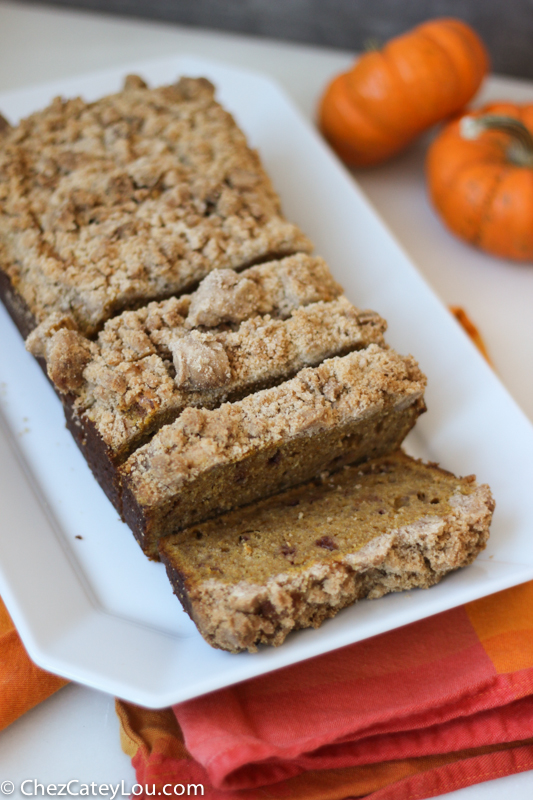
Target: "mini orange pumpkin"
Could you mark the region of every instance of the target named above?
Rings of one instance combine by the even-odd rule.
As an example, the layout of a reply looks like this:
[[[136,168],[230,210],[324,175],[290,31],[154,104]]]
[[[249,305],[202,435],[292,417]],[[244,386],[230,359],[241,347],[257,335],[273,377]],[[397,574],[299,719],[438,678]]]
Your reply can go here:
[[[438,19],[422,24],[410,32],[391,40],[381,51],[368,52],[357,61],[351,70],[336,77],[328,87],[319,107],[319,124],[323,133],[340,157],[352,166],[370,166],[381,162],[402,150],[425,129],[461,110],[475,94],[488,70],[488,58],[484,45],[474,31],[462,21],[454,19]]]
[[[468,242],[494,255],[510,259],[529,261],[533,259],[533,105],[519,105],[508,103],[493,103],[448,125],[431,145],[427,160],[427,173],[430,196],[435,207],[451,231]]]

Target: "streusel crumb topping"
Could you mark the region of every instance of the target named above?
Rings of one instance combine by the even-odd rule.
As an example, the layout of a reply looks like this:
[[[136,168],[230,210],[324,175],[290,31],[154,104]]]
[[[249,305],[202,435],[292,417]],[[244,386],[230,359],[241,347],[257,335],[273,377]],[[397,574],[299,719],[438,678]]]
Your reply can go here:
[[[301,254],[257,266],[238,274],[230,270],[216,270],[206,277],[195,294],[153,303],[135,311],[128,311],[108,321],[94,343],[78,334],[73,316],[55,312],[29,335],[26,346],[35,356],[46,359],[48,373],[59,391],[75,395],[77,414],[84,413],[95,424],[105,443],[117,454],[162,423],[170,421],[188,405],[210,407],[291,376],[301,368],[337,354],[375,342],[382,343],[385,323],[376,313],[356,310],[345,298],[338,296],[341,290],[322,259]],[[71,376],[75,365],[59,355],[68,330],[73,343],[78,336],[90,356],[84,361],[82,375]],[[214,301],[210,315],[205,304],[211,297]]]
[[[319,367],[304,369],[294,378],[276,387],[255,393],[238,402],[225,404],[214,410],[187,408],[175,422],[162,428],[149,443],[137,450],[120,469],[128,480],[139,504],[154,506],[173,496],[184,483],[216,465],[241,460],[252,451],[297,437],[314,435],[355,418],[360,418],[396,407],[405,407],[422,398],[426,380],[412,357],[403,357],[372,343],[364,350],[324,361]]]
[[[107,318],[125,308],[187,290],[214,268],[238,269],[259,260],[312,249],[307,238],[281,215],[279,200],[258,158],[231,116],[214,99],[214,87],[205,79],[183,78],[174,85],[149,90],[139,77],[129,76],[123,91],[92,103],[56,98],[49,107],[27,118],[14,128],[3,126],[0,154],[0,236],[3,268],[39,323],[54,311],[72,313],[82,333],[93,335]]]

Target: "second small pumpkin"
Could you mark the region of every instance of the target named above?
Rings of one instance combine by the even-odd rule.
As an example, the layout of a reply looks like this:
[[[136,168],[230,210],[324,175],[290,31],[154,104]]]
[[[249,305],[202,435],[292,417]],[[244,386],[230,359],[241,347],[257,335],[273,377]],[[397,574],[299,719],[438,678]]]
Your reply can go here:
[[[450,230],[466,241],[494,255],[520,261],[533,261],[533,104],[493,103],[449,124],[433,142],[428,152],[427,165],[428,186],[432,202]]]

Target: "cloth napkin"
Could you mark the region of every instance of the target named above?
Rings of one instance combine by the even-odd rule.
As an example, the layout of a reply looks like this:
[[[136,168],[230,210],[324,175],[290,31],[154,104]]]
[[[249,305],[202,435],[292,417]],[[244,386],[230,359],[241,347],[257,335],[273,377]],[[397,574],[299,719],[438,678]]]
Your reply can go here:
[[[131,756],[139,784],[161,788],[165,784],[204,784],[204,796],[213,800],[256,800],[270,798],[329,800],[368,796],[374,800],[412,800],[442,794],[471,784],[533,768],[533,581],[345,648],[160,711],[149,711],[117,700],[124,750]]]
[[[38,668],[29,658],[20,639],[12,621],[1,599],[0,600],[0,731],[24,713],[52,694],[68,682],[63,679],[57,677]]]

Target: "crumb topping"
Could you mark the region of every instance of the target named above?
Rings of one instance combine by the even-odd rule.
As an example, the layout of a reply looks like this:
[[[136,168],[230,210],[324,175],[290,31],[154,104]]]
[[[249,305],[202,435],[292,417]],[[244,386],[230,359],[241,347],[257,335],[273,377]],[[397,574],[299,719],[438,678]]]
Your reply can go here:
[[[27,350],[37,358],[46,358],[48,345],[54,334],[63,329],[75,331],[77,330],[76,322],[70,313],[52,312],[43,323],[33,330],[31,334],[27,337],[25,344]]]
[[[0,115],[0,137],[8,133],[8,132],[11,128],[10,124],[1,113]]]
[[[169,346],[171,351],[176,372],[174,380],[179,389],[191,391],[200,391],[223,387],[231,381],[231,369],[227,354],[223,345],[213,336],[192,332],[183,336],[172,339]]]
[[[82,381],[75,392],[77,414],[85,413],[96,426],[105,443],[118,455],[136,445],[138,438],[178,415],[186,405],[214,407],[230,397],[235,398],[291,376],[304,366],[317,364],[323,359],[372,342],[382,342],[385,323],[376,313],[356,310],[344,297],[328,303],[314,301],[333,300],[340,291],[323,260],[305,255],[298,255],[252,268],[239,275],[227,270],[241,285],[254,287],[254,304],[231,305],[233,323],[220,303],[216,315],[219,326],[191,328],[191,310],[198,295],[205,298],[204,283],[216,284],[218,271],[211,273],[193,295],[150,304],[136,311],[129,311],[108,321],[91,347],[92,357],[84,369]],[[46,357],[48,343],[60,327],[76,328],[74,318],[55,312],[28,337],[27,346],[34,354]]]
[[[83,372],[92,356],[90,343],[76,331],[63,328],[53,336],[47,349],[47,368],[50,378],[62,393],[74,392],[82,386],[84,381]]]
[[[92,103],[56,98],[49,107],[27,118],[14,128],[3,126],[3,144],[0,153],[0,236],[5,254],[4,269],[39,323],[54,311],[72,312],[81,331],[90,336],[114,313],[139,302],[182,292],[215,268],[237,269],[268,256],[311,250],[310,243],[299,229],[282,218],[279,201],[259,160],[230,115],[214,99],[214,89],[206,79],[183,78],[174,85],[149,90],[141,79],[130,75],[123,91]]]
[[[408,407],[422,396],[426,381],[412,357],[402,357],[375,344],[370,344],[365,350],[327,360],[318,367],[304,369],[294,378],[276,387],[255,393],[238,402],[225,404],[214,410],[187,408],[175,422],[162,428],[151,441],[135,452],[121,469],[139,503],[146,506],[156,506],[176,493],[182,485],[218,464],[234,462],[243,459],[248,453],[302,436],[311,436],[344,423],[395,407]]]
[[[238,274],[231,270],[215,270],[206,277],[192,296],[186,322],[187,327],[204,327],[211,328],[230,323],[238,323],[256,314],[287,317],[294,308],[323,300],[332,300],[342,294],[342,289],[333,279],[324,259],[303,254],[297,254],[279,261],[254,267]]]

